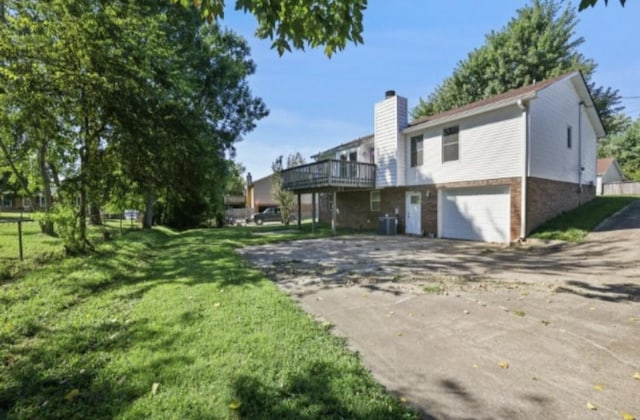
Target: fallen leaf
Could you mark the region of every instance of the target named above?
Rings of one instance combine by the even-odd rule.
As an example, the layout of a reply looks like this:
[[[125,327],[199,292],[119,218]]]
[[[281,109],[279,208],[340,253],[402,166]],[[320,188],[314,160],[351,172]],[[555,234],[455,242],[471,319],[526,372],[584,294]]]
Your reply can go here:
[[[604,388],[600,385],[597,384],[593,386],[594,390],[599,391],[603,391]]]
[[[229,404],[229,408],[234,409],[232,410],[237,410],[243,404],[238,400],[234,400]]]
[[[402,332],[399,332],[395,335],[400,336],[404,335],[403,334]]]
[[[153,383],[151,391],[152,395],[156,395],[160,384],[158,383]]]
[[[79,389],[76,388],[67,393],[64,399],[70,402],[71,401],[75,398],[80,395],[80,393]]]
[[[403,397],[402,398],[401,396],[400,401],[404,403],[408,401],[407,398]]]
[[[595,311],[595,307],[590,307],[589,309],[593,311],[594,309]]]
[[[588,403],[586,405],[589,410],[593,411],[597,411],[597,407],[590,402],[586,402]]]
[[[550,323],[551,322],[544,320],[542,320],[539,322],[545,326],[548,326]]]
[[[634,379],[639,380],[640,380],[640,370],[639,372],[635,372],[633,376]]]
[[[478,368],[478,365],[474,363],[473,366],[473,368]]]
[[[632,415],[628,413],[622,413],[622,418],[625,420],[636,420],[636,418]]]
[[[509,368],[509,364],[510,363],[506,362],[503,361],[498,363],[498,366],[503,369],[507,369]]]
[[[463,313],[467,315],[471,314],[470,313],[468,310],[464,310]]]
[[[219,302],[217,302],[212,306],[216,307],[220,307],[221,305],[221,303]]]

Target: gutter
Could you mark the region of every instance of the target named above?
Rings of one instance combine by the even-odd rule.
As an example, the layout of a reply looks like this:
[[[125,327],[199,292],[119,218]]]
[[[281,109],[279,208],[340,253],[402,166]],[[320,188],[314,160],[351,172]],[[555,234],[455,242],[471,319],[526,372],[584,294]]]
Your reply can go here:
[[[578,199],[579,205],[582,205],[582,194],[583,190],[582,183],[582,173],[584,169],[582,162],[582,110],[584,106],[584,101],[580,101],[578,109],[578,169],[578,180],[579,188],[578,192],[579,196]]]
[[[526,241],[527,231],[526,225],[527,223],[527,179],[529,171],[529,154],[530,132],[530,114],[526,104],[525,104],[521,98],[515,104],[523,111],[525,124],[525,139],[523,147],[523,172],[521,178],[521,203],[520,207],[521,211],[520,224],[520,241]]]

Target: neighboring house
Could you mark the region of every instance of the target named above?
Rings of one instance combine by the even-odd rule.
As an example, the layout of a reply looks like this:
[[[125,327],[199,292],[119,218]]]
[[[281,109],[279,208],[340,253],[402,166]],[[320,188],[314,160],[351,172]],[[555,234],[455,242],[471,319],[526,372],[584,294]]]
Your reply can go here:
[[[285,187],[297,193],[320,193],[320,220],[340,226],[376,229],[382,216],[397,216],[400,233],[496,242],[507,242],[525,238],[533,229],[554,216],[592,199],[595,195],[597,139],[605,133],[582,73],[573,72],[439,114],[409,122],[407,100],[388,90],[384,100],[374,106],[374,134],[344,144],[317,155],[318,162],[288,169],[282,173]]]
[[[246,205],[252,214],[259,213],[270,207],[279,207],[279,204],[272,198],[272,175],[266,176],[253,182],[250,172],[247,176],[247,182]],[[311,217],[311,209],[312,207],[310,194],[303,194],[301,197],[301,206],[302,218]],[[295,201],[295,211],[297,216],[297,201]]]
[[[596,190],[597,195],[601,195],[603,192],[603,185],[609,183],[617,183],[625,180],[622,170],[617,162],[614,158],[597,159],[597,167]]]

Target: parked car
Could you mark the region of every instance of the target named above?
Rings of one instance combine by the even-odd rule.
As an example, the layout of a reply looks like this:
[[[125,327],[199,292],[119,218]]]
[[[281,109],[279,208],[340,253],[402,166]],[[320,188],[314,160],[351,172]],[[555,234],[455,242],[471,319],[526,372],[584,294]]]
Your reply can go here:
[[[273,207],[269,207],[260,213],[255,214],[253,217],[254,222],[259,226],[265,222],[274,221],[278,221],[283,222],[280,208]],[[295,215],[291,214],[289,216],[289,222],[295,221]]]

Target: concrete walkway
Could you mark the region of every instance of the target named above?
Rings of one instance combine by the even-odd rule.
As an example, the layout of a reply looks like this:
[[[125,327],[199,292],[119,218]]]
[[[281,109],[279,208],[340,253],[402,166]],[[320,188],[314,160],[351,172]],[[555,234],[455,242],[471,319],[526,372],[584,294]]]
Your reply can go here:
[[[356,236],[245,248],[240,251],[296,298],[304,309],[321,320],[333,323],[335,334],[347,337],[349,345],[361,354],[364,362],[382,384],[420,410],[424,418],[452,419],[539,418],[551,419],[620,418],[626,413],[640,419],[640,381],[633,376],[640,371],[640,201],[636,202],[613,220],[604,224],[581,245],[540,245],[527,248],[512,248],[466,242],[404,237]]]

